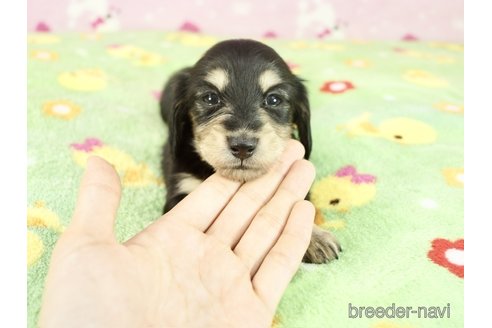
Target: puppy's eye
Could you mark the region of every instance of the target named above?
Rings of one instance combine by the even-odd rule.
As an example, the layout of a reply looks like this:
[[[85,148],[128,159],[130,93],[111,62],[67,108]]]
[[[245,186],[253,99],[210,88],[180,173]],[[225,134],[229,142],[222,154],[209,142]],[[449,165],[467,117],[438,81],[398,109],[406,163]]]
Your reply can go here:
[[[274,107],[278,105],[282,102],[282,100],[280,96],[275,94],[269,94],[265,99],[265,104],[268,106]]]
[[[211,92],[209,93],[208,93],[202,98],[203,102],[210,106],[218,105],[220,103],[220,99],[218,95],[216,93],[212,92]]]

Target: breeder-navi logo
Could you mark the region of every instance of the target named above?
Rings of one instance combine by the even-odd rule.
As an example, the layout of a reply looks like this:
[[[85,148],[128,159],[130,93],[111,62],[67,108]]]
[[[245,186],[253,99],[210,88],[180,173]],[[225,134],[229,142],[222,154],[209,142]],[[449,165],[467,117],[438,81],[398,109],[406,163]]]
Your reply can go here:
[[[348,317],[351,318],[392,318],[408,318],[411,316],[415,316],[418,318],[428,318],[433,319],[450,318],[450,303],[443,307],[435,306],[418,306],[416,309],[411,306],[402,307],[404,306],[397,306],[393,302],[391,306],[385,307],[380,306],[376,307],[370,306],[362,306],[358,307],[348,303]]]

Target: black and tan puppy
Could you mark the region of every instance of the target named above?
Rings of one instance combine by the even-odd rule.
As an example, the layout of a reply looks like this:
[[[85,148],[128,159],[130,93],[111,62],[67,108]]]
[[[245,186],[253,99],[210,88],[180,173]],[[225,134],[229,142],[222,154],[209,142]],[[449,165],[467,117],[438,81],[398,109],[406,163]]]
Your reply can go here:
[[[246,181],[256,178],[267,172],[283,151],[287,142],[295,133],[305,149],[305,159],[309,158],[312,146],[310,126],[310,112],[306,89],[299,78],[292,74],[287,65],[273,49],[259,42],[251,40],[230,40],[219,43],[207,51],[193,67],[183,69],[172,76],[165,86],[160,103],[162,117],[169,127],[168,139],[164,147],[163,168],[167,192],[164,212],[168,211],[199,185],[202,181],[215,172],[233,180]],[[315,226],[310,245],[304,258],[306,262],[321,263],[337,258],[340,248],[332,234]]]

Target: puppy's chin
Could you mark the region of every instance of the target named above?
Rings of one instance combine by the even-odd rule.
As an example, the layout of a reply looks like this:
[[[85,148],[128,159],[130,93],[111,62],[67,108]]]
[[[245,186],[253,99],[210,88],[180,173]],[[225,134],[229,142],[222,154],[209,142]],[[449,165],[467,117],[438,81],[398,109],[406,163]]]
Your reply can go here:
[[[241,182],[246,182],[257,178],[267,173],[268,168],[225,168],[222,169],[217,167],[216,172],[228,179],[229,179]]]

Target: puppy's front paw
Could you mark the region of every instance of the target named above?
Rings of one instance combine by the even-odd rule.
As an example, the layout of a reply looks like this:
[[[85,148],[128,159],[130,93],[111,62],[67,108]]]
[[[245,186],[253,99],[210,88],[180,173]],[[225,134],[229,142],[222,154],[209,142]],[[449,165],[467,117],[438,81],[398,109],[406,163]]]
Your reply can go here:
[[[322,229],[317,226],[314,226],[309,246],[303,258],[303,262],[319,264],[328,262],[339,258],[339,254],[342,250],[338,241],[334,235],[330,232]]]

